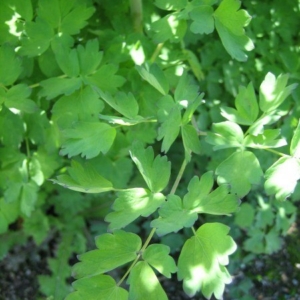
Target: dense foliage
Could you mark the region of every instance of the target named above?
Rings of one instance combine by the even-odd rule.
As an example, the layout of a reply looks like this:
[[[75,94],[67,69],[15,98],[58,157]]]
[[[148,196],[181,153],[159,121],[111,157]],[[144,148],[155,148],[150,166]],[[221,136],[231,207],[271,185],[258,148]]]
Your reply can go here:
[[[1,163],[0,186],[3,196],[0,200],[0,255],[3,259],[14,245],[25,243],[31,237],[37,245],[54,241],[56,246],[47,262],[51,275],[39,275],[40,292],[56,300],[101,299],[169,299],[161,284],[163,277],[179,279],[186,295],[193,296],[200,292],[207,298],[221,298],[226,284],[232,282],[228,268],[229,256],[235,252],[232,266],[253,261],[256,254],[271,254],[282,248],[282,236],[286,235],[297,216],[296,202],[300,195],[297,183],[300,177],[300,91],[297,87],[300,77],[299,43],[300,11],[298,0],[276,1],[198,0],[113,1],[103,0],[2,0],[0,4],[0,159]],[[242,298],[248,289],[241,285],[241,289],[236,288],[232,297]],[[74,266],[68,264],[74,254],[80,254]],[[71,287],[67,281],[71,274],[76,279]]]

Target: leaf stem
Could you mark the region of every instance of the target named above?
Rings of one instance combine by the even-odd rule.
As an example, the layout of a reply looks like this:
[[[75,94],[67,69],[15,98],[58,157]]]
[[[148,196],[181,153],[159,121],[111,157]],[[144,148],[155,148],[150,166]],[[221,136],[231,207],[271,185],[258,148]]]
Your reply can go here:
[[[164,44],[165,43],[159,43],[154,51],[154,52],[151,57],[150,60],[151,63],[154,63],[162,48]]]
[[[171,189],[170,194],[174,194],[182,177],[182,176],[187,165],[187,162],[185,158],[182,164],[178,174],[173,185]]]
[[[196,235],[196,231],[193,225],[191,228],[193,232],[194,235]]]
[[[117,284],[117,286],[120,286],[122,283],[124,281],[131,271],[140,258],[142,254],[145,250],[149,244],[152,238],[156,231],[156,228],[152,228],[152,229],[145,242],[142,247],[137,256],[130,266],[126,272]],[[185,169],[187,165],[187,162],[185,158],[184,160],[179,171],[174,183],[171,189],[170,194],[174,194],[183,175]]]
[[[281,152],[274,150],[270,148],[259,148],[257,149],[265,150],[280,156],[282,157],[286,157],[290,155],[287,155]]]

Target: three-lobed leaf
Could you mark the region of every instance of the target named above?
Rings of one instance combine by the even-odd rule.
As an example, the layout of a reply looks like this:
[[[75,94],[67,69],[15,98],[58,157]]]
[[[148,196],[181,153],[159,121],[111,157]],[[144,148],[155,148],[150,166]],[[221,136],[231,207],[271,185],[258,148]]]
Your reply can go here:
[[[52,179],[51,181],[69,189],[80,192],[87,193],[97,193],[106,192],[114,189],[113,188],[112,183],[100,175],[93,167],[89,165],[82,166],[80,163],[73,160],[70,167],[67,169],[69,174],[59,175],[56,180]]]
[[[288,76],[287,74],[281,74],[276,79],[275,75],[269,72],[260,86],[259,101],[260,109],[266,114],[273,112],[291,93],[297,86],[297,84],[294,84],[287,86]]]
[[[132,145],[130,153],[132,159],[136,165],[140,173],[143,177],[147,185],[152,192],[159,192],[163,190],[168,184],[171,172],[171,165],[166,156],[161,156],[159,155],[154,158],[154,154],[153,150],[150,146],[146,149],[143,148],[141,143],[136,142]]]
[[[98,249],[89,251],[83,254],[78,257],[80,262],[74,265],[73,270],[73,276],[76,278],[89,277],[105,273],[129,262],[134,260],[137,256],[137,253],[140,249],[142,245],[141,239],[138,235],[128,232],[119,230],[112,233],[106,233],[96,237],[96,245]]]
[[[230,121],[235,122],[242,125],[252,125],[256,120],[258,116],[259,112],[259,108],[256,97],[254,89],[252,83],[251,83],[246,87],[241,86],[239,89],[239,92],[235,99],[235,103],[236,109],[229,107],[225,107],[221,109],[221,114]]]
[[[81,299],[90,300],[95,300],[93,299],[102,300],[128,300],[128,292],[124,289],[118,286],[115,281],[111,276],[105,275],[99,275],[94,276],[82,278],[74,282],[73,287],[77,290],[69,295],[64,300],[83,300]]]
[[[150,244],[143,253],[142,257],[147,263],[153,267],[160,273],[166,277],[171,279],[171,274],[176,272],[177,270],[176,264],[173,258],[169,255],[170,249],[169,247],[163,244]]]
[[[241,5],[240,1],[234,0],[223,0],[217,9],[214,13],[215,25],[224,47],[231,56],[239,61],[247,61],[247,56],[243,51],[251,51],[254,47],[252,40],[246,36],[244,31],[244,27],[248,25],[251,19],[250,15],[244,9],[239,9]]]
[[[65,139],[62,145],[62,148],[60,152],[61,155],[68,155],[69,158],[80,154],[88,159],[95,157],[101,152],[105,154],[109,151],[114,141],[116,134],[116,129],[107,124],[98,122],[82,122],[80,121],[73,125],[73,128],[65,129],[62,133]]]
[[[168,298],[152,268],[150,267],[148,263],[144,261],[140,261],[133,267],[131,271],[127,282],[130,286],[129,291],[129,299],[134,300],[144,299],[155,300],[159,299],[162,300],[167,300]]]
[[[206,298],[210,298],[214,294],[217,299],[221,299],[226,284],[231,283],[231,277],[227,270],[224,266],[228,264],[228,256],[236,250],[236,245],[231,237],[228,235],[229,227],[219,223],[206,223],[197,230],[194,236],[186,241],[180,253],[178,264],[178,279],[183,281],[183,290],[190,296],[194,296],[199,290]]]
[[[176,195],[168,195],[167,200],[162,206],[159,210],[159,217],[151,222],[151,227],[157,228],[156,229],[157,234],[161,236],[167,234],[171,232],[177,232],[184,227],[190,227],[194,224],[198,217],[197,213],[185,208],[182,201],[180,197]]]
[[[161,69],[156,63],[150,65],[148,64],[143,65],[145,66],[136,66],[136,68],[141,77],[145,80],[152,86],[164,95],[167,95],[169,91],[169,84],[166,77]]]
[[[216,123],[212,125],[213,132],[208,132],[207,134],[206,141],[210,144],[214,145],[213,150],[217,150],[234,147],[238,147],[238,148],[242,147],[243,143],[244,134],[241,128],[238,124],[229,121],[225,121],[225,122]]]
[[[141,188],[135,188],[122,191],[118,193],[118,197],[115,201],[112,207],[114,211],[108,214],[105,219],[109,223],[109,229],[114,230],[122,228],[126,226],[131,223],[140,216],[147,217],[155,212],[163,203],[165,199],[164,195],[160,193],[151,193],[149,190]]]
[[[252,152],[248,151],[241,151],[234,153],[225,160],[217,167],[216,172],[218,184],[228,184],[232,193],[234,193],[239,197],[243,197],[248,194],[251,188],[251,185],[256,185],[260,183],[263,173],[258,160]]]

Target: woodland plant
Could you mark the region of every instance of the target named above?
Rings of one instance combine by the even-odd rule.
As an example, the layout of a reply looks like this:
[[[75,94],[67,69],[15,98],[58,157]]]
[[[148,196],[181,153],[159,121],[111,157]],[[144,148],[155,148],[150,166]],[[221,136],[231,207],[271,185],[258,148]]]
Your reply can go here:
[[[53,257],[48,258],[48,267],[52,275],[39,275],[40,292],[56,300],[133,299],[163,300],[169,297],[162,286],[162,278],[177,278],[188,297],[200,292],[207,298],[221,299],[226,285],[232,281],[228,268],[229,256],[239,249],[236,262],[246,262],[246,254],[272,253],[282,248],[281,236],[285,235],[296,218],[296,202],[299,198],[297,183],[300,177],[299,77],[299,34],[299,5],[296,0],[281,1],[193,0],[118,1],[98,0],[2,0],[0,4],[0,100],[2,108],[0,112],[1,165],[0,184],[3,196],[0,200],[0,252],[2,259],[12,247],[32,237],[38,246],[52,239],[57,243]],[[69,258],[78,253],[78,262],[70,268]],[[76,279],[71,286],[65,281],[72,275]],[[235,228],[232,237],[229,228]]]

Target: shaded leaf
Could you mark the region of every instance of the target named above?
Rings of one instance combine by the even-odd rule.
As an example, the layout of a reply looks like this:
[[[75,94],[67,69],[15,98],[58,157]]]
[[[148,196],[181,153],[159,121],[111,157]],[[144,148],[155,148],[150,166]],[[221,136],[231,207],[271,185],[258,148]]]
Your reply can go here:
[[[167,95],[169,91],[169,84],[163,72],[160,67],[156,64],[152,64],[150,65],[146,64],[143,66],[136,66],[136,68],[141,77],[161,93],[164,95]]]
[[[198,217],[198,214],[184,207],[183,203],[180,197],[176,195],[168,195],[167,200],[162,206],[159,210],[159,215],[160,217],[156,219],[151,222],[151,226],[157,229],[156,231],[159,236],[161,236],[171,232],[177,232],[184,227],[190,227],[194,224]]]
[[[190,14],[191,20],[193,20],[190,27],[191,31],[196,34],[209,34],[213,32],[214,30],[214,22],[213,13],[214,11],[211,5],[199,5],[192,10]]]
[[[130,150],[131,157],[134,162],[138,168],[146,183],[149,188],[152,192],[158,192],[163,190],[167,185],[169,181],[171,170],[171,165],[166,156],[161,156],[159,155],[154,158],[154,153],[151,147],[144,149],[140,143],[134,143]]]
[[[85,193],[99,193],[108,191],[113,190],[112,183],[103,177],[91,166],[83,166],[79,163],[73,160],[71,166],[67,169],[69,174],[61,175],[57,176],[57,180],[52,179],[51,181],[69,189]]]
[[[140,249],[142,244],[141,240],[139,236],[135,234],[119,230],[112,234],[106,233],[96,237],[96,244],[98,249],[89,251],[83,254],[78,257],[80,261],[73,266],[73,276],[77,278],[87,277],[89,278],[92,276],[101,274],[107,272],[125,264],[136,259],[137,253]]]
[[[108,152],[112,145],[114,141],[116,134],[116,129],[107,124],[98,122],[78,122],[70,129],[65,129],[63,132],[63,136],[67,139],[63,143],[62,148],[60,152],[61,155],[68,155],[69,158],[76,155],[81,154],[82,157],[86,157],[87,159],[95,157],[101,152],[104,154]]]
[[[111,276],[105,275],[95,275],[97,276],[87,277],[74,281],[73,285],[76,291],[68,295],[64,300],[81,300],[83,299],[88,300],[128,300],[128,292],[124,289],[118,286],[115,281]]]
[[[14,50],[11,46],[7,44],[4,44],[0,46],[0,66],[1,64],[0,73],[0,83],[6,86],[13,84],[17,79],[21,73],[22,71],[22,67],[20,58],[16,57],[15,51]]]
[[[159,128],[158,135],[157,139],[159,140],[163,139],[162,147],[162,151],[167,153],[169,149],[176,139],[178,135],[180,130],[181,120],[181,113],[179,108],[176,104],[172,109],[168,116],[168,117],[162,124]]]

